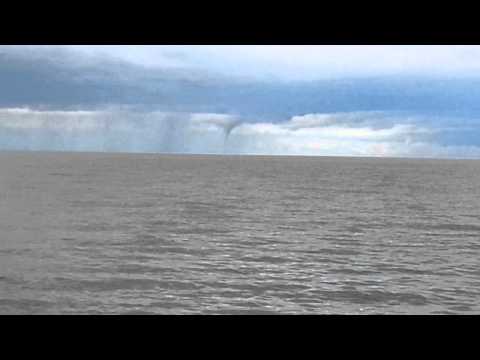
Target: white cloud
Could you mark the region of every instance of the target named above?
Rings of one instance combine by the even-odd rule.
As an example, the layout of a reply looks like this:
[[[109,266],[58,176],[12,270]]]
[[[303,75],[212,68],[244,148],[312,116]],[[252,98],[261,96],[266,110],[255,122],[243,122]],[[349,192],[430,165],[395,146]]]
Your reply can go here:
[[[257,154],[273,155],[382,156],[455,157],[480,157],[480,148],[473,146],[445,146],[436,142],[436,135],[444,129],[418,126],[411,118],[402,119],[395,116],[393,125],[385,125],[392,121],[388,113],[367,113],[311,114],[296,116],[288,121],[279,123],[258,123],[242,122],[234,116],[223,114],[150,112],[146,113],[117,109],[109,109],[98,111],[43,111],[24,108],[0,109],[0,149],[8,149],[88,151],[157,152]]]
[[[306,155],[349,155],[394,156],[398,150],[409,146],[414,142],[429,138],[435,131],[411,124],[399,123],[389,127],[377,128],[367,125],[365,121],[359,123],[357,119],[365,117],[366,113],[350,114],[312,114],[294,117],[288,122],[276,124],[243,124],[234,130],[231,136],[231,142],[249,143],[248,152],[262,152],[267,150],[266,143],[274,154],[285,155],[291,154]]]
[[[81,130],[85,131],[97,129],[98,125],[98,120],[106,115],[102,112],[86,111],[43,111],[33,110],[26,108],[8,108],[4,109],[0,109],[0,127],[8,129],[39,129],[48,128],[52,130],[72,131],[77,130]]]

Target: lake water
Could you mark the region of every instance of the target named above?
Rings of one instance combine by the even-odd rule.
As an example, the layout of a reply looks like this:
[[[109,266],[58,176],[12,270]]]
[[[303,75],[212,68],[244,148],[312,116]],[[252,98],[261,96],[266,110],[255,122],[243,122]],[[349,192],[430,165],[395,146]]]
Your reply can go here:
[[[341,158],[150,155],[48,153],[4,153],[0,154],[0,314],[379,314],[480,314],[480,161]]]

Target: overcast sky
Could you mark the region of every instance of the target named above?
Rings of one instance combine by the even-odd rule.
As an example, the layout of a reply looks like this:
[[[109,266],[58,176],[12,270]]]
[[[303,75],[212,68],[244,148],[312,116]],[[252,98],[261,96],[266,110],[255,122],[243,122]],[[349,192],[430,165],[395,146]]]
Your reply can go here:
[[[0,46],[0,149],[229,153],[335,155],[465,157],[480,157],[480,76],[480,46],[206,46],[125,46]]]
[[[279,45],[264,46],[228,46],[70,46],[75,49],[88,54],[103,54],[123,59],[138,64],[152,67],[159,66],[175,66],[198,67],[227,74],[257,78],[275,78],[279,80],[313,80],[327,78],[373,76],[378,75],[471,76],[475,76],[480,69],[480,46],[368,46],[364,45],[354,46],[337,45],[327,46]]]

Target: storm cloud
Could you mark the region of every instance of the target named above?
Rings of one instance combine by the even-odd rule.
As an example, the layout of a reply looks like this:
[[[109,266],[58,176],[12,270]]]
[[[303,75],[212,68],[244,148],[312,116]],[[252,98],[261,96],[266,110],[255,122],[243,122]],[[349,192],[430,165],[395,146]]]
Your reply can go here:
[[[294,56],[289,56],[290,67],[282,60],[273,60],[272,54],[284,54],[287,48],[211,47],[78,47],[0,46],[0,148],[4,150],[40,150],[265,154],[477,157],[480,145],[480,78],[465,75],[475,67],[476,47],[435,47],[430,55],[439,57],[445,71],[425,71],[427,49],[421,48],[417,59],[411,47],[397,50],[387,47],[362,51],[359,47],[343,48],[302,47],[291,54],[312,54],[307,66],[317,69],[309,80],[293,76]],[[342,63],[354,62],[356,53],[360,63],[366,64],[373,54],[386,54],[396,61],[396,66],[379,66],[383,71],[371,72],[365,64],[363,73],[358,65],[345,67],[356,71],[332,71],[333,76],[324,76],[332,65],[321,59],[322,52],[332,60],[347,52],[351,57],[341,57]],[[233,71],[235,63],[250,65],[259,74],[266,63],[270,64],[277,77],[261,77],[243,70]],[[413,71],[408,71],[403,67],[411,61]],[[290,74],[279,76],[281,67]]]

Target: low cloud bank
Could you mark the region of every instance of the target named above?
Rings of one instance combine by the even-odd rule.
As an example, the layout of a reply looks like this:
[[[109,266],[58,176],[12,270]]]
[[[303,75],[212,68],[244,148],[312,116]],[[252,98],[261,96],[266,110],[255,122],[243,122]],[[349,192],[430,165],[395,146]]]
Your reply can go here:
[[[132,152],[242,154],[285,155],[370,156],[386,156],[480,158],[480,146],[457,144],[443,144],[438,141],[439,135],[452,129],[422,125],[413,117],[377,112],[359,112],[324,114],[310,114],[292,117],[289,121],[277,123],[251,122],[227,114],[147,112],[140,112],[118,109],[110,109],[94,111],[44,111],[25,108],[0,108],[0,149],[6,150]]]

